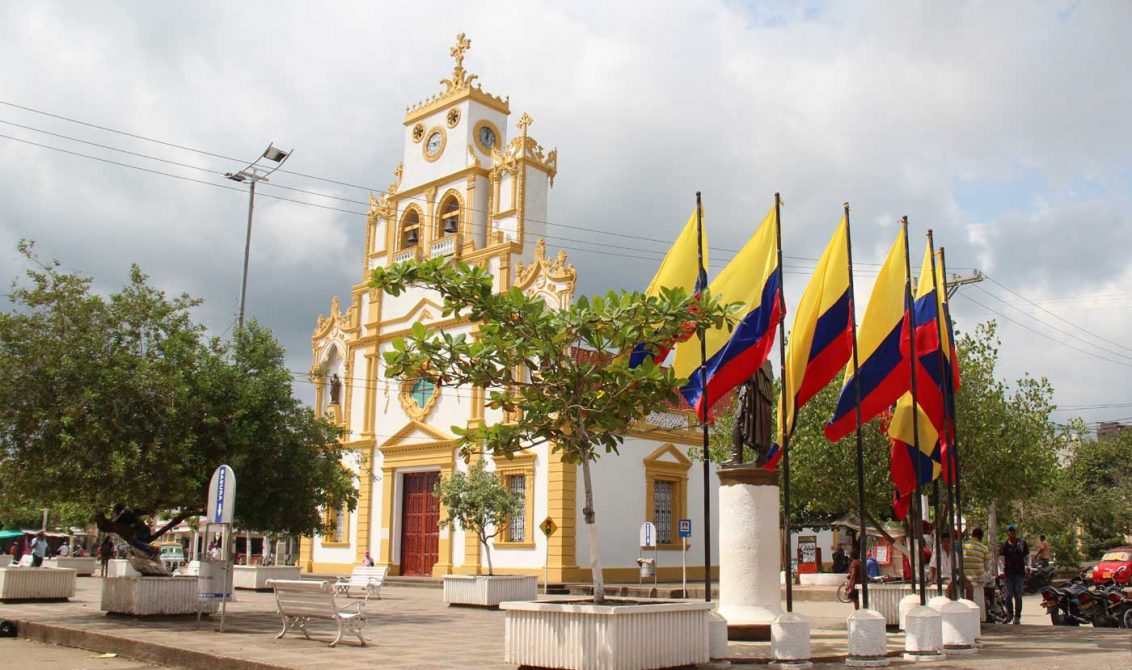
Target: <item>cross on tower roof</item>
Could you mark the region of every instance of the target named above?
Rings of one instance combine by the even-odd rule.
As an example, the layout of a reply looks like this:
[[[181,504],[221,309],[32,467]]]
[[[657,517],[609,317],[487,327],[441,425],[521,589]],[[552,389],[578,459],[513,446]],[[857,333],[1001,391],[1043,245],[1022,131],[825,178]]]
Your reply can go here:
[[[456,70],[462,70],[462,64],[465,52],[471,48],[471,41],[465,37],[465,33],[459,33],[457,37],[456,45],[450,49],[450,55],[456,60]]]

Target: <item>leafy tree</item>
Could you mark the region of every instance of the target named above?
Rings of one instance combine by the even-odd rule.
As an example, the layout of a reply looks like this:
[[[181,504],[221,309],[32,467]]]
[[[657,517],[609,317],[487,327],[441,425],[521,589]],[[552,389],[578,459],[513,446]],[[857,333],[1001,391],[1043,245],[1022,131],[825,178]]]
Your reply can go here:
[[[489,540],[504,531],[510,518],[523,512],[522,494],[509,490],[495,473],[486,470],[483,459],[478,459],[470,464],[468,473],[456,472],[441,481],[437,486],[439,501],[446,509],[448,519],[440,521],[442,528],[456,521],[463,528],[474,533],[486,553],[489,575],[494,575]]]
[[[135,265],[127,285],[107,296],[91,290],[91,278],[63,272],[58,263],[38,262],[29,242],[19,247],[32,266],[27,272],[28,285],[14,285],[9,297],[13,309],[0,315],[0,476],[9,503],[34,509],[69,502],[98,519],[117,502],[148,512],[174,516],[163,532],[182,519],[202,513],[212,470],[223,462],[233,466],[239,478],[241,494],[235,511],[240,524],[269,532],[309,533],[321,527],[320,506],[353,505],[356,497],[350,473],[341,463],[337,428],[318,418],[292,397],[282,349],[267,330],[253,323],[236,334],[231,345],[206,337],[189,313],[200,302],[184,295],[172,299],[151,285]]]
[[[542,298],[525,295],[517,289],[495,294],[491,274],[483,269],[436,259],[421,263],[411,261],[374,271],[370,285],[396,296],[413,284],[436,292],[444,301],[444,317],[462,313],[478,328],[475,338],[432,330],[415,323],[409,338],[395,340],[385,356],[387,378],[423,377],[447,386],[476,386],[488,389],[486,406],[503,412],[504,421],[472,428],[453,426],[460,450],[465,456],[483,449],[502,456],[545,443],[566,462],[581,466],[585,496],[583,514],[589,535],[595,602],[603,602],[604,593],[590,464],[604,453],[616,452],[631,424],[661,403],[674,401],[681,381],[672,372],[649,361],[631,370],[623,354],[640,342],[653,351],[683,335],[689,327],[724,326],[731,312],[707,296],[693,299],[680,290],[665,290],[659,298],[624,292],[579,299],[566,309],[550,309]]]

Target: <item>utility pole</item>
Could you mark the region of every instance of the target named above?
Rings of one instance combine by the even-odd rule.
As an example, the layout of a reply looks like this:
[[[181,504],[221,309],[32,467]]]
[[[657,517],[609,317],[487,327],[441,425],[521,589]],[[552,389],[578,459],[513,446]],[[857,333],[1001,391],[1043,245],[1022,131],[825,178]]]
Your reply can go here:
[[[976,284],[984,281],[984,276],[980,270],[976,269],[971,274],[965,275],[952,275],[952,277],[946,279],[946,293],[948,300],[953,296],[960,286],[968,284]]]

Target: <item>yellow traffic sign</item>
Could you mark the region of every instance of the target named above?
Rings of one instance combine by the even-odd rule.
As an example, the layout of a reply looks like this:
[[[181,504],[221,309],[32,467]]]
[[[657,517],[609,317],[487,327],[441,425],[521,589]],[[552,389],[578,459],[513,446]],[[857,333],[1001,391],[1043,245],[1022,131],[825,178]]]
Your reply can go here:
[[[554,534],[558,527],[552,518],[548,516],[539,526],[543,533],[548,538]]]

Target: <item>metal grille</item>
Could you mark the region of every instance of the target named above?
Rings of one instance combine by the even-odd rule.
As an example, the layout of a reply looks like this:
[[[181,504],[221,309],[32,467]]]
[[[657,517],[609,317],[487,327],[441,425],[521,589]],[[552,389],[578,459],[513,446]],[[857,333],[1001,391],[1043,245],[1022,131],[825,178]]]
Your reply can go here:
[[[512,493],[516,494],[520,502],[520,510],[510,518],[508,530],[508,541],[513,542],[521,542],[525,541],[525,509],[526,499],[525,492],[526,486],[525,475],[514,475],[508,478],[509,482],[509,488]]]
[[[343,508],[336,511],[334,539],[335,543],[342,543],[346,542],[347,520],[346,512]]]
[[[674,485],[672,481],[654,480],[653,503],[654,523],[657,530],[657,544],[672,544],[673,491]]]

